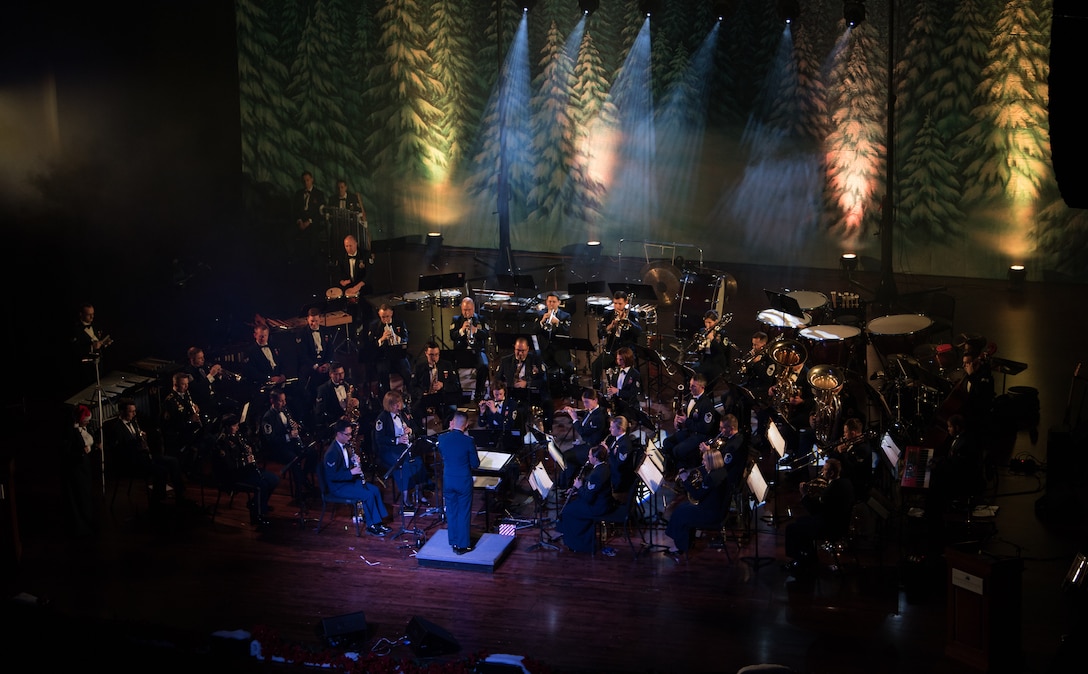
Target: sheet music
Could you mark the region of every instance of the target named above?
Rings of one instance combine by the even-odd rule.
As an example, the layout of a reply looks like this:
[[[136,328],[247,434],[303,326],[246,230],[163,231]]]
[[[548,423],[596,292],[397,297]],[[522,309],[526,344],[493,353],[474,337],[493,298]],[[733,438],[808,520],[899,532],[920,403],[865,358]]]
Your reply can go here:
[[[566,469],[566,464],[563,455],[558,449],[553,438],[549,438],[548,447],[548,451],[550,456],[561,471]]]
[[[529,483],[533,490],[539,494],[542,500],[547,500],[553,486],[553,482],[549,476],[542,462],[538,462],[528,477]]]
[[[766,502],[766,495],[769,487],[759,468],[758,464],[753,464],[751,471],[748,476],[747,481],[748,486],[752,494],[756,501],[757,506]]]
[[[786,441],[776,424],[772,421],[767,428],[767,440],[776,451],[780,458],[784,457],[786,448]]]
[[[484,471],[501,471],[513,456],[513,454],[487,450],[478,451],[478,455],[480,460],[480,464],[477,470]]]
[[[637,473],[653,494],[656,494],[663,481],[664,475],[660,468],[656,465],[648,453],[637,469]]]
[[[663,473],[665,464],[663,455],[651,438],[647,443],[645,453],[645,457],[651,460],[654,464],[658,471]]]
[[[889,469],[893,478],[899,478],[898,474],[899,460],[901,452],[889,433],[885,433],[881,441],[881,447],[888,462]]]

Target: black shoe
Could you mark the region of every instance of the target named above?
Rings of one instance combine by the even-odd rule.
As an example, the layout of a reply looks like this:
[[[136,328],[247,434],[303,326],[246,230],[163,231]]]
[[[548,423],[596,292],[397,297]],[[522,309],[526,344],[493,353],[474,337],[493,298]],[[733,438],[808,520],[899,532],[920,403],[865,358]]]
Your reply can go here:
[[[454,553],[458,555],[462,555],[472,551],[474,548],[474,546],[464,547],[455,546],[451,546]]]
[[[389,533],[393,531],[392,528],[382,523],[379,523],[374,526],[379,529],[384,533]]]
[[[387,534],[384,530],[377,525],[366,526],[366,531],[370,534],[379,537],[383,537]]]

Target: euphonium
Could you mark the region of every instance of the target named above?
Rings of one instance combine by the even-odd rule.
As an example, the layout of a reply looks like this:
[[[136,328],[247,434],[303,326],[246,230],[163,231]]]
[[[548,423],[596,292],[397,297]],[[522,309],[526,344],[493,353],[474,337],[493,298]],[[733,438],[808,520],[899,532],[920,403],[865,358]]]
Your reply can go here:
[[[841,403],[838,394],[841,390],[845,379],[839,371],[830,365],[817,365],[811,369],[808,375],[808,381],[813,390],[816,402],[816,409],[813,414],[813,428],[819,445],[826,446],[834,431],[834,425],[839,413]]]
[[[807,482],[803,483],[802,496],[812,498],[818,502],[822,502],[825,493],[829,485],[829,481],[821,476],[813,479]]]

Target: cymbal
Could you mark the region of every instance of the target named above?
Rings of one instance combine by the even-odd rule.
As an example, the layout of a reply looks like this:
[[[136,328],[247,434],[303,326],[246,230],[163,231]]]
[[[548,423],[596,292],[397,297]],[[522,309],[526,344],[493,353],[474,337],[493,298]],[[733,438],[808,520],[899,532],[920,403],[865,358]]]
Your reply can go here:
[[[677,299],[680,286],[680,270],[668,263],[657,261],[645,265],[641,272],[643,283],[652,287],[658,298],[659,303],[666,306],[672,305]]]

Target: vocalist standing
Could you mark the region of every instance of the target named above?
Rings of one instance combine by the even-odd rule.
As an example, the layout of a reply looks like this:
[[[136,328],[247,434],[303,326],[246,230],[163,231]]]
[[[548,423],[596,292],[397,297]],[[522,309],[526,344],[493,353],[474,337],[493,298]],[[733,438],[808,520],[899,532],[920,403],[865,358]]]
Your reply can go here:
[[[474,441],[466,434],[467,416],[458,410],[451,419],[448,431],[438,436],[438,447],[443,463],[443,494],[448,530],[448,540],[454,552],[459,555],[471,551],[473,547],[470,536],[471,508],[473,493],[473,481],[472,470],[479,467],[480,461]]]

